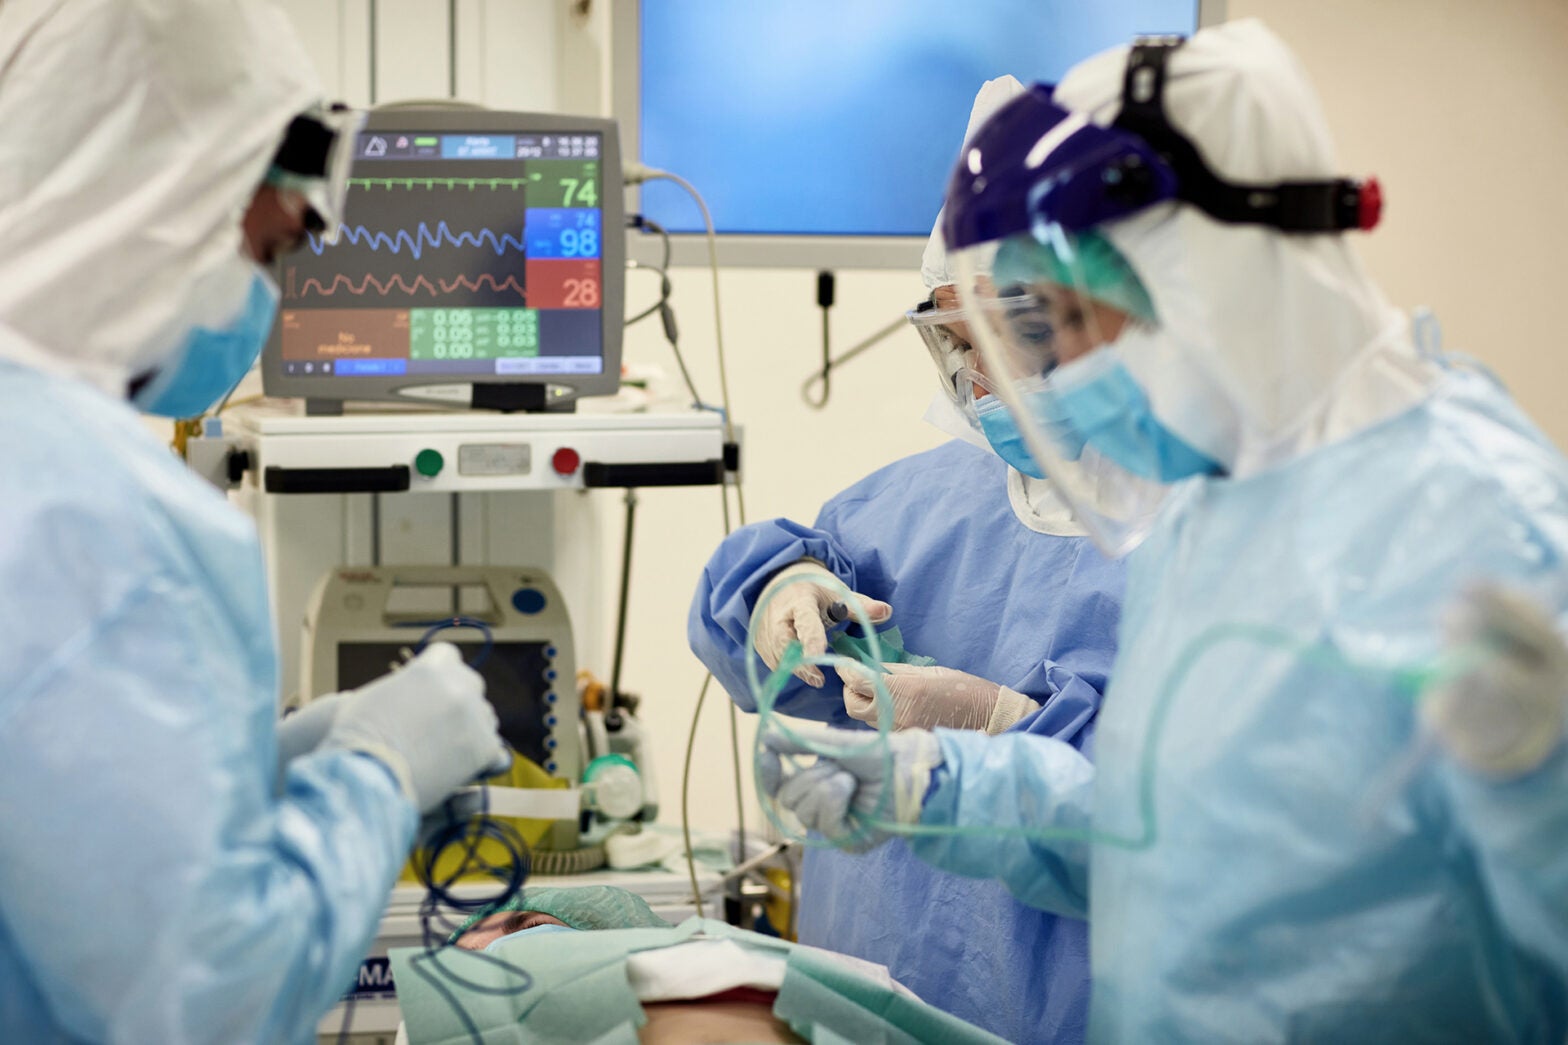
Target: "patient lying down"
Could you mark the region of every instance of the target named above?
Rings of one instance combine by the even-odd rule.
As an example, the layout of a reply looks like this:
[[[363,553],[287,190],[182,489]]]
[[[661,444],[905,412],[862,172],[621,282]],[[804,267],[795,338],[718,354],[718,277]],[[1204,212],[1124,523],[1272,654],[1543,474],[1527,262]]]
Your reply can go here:
[[[647,1042],[802,1042],[818,1027],[854,1041],[888,1028],[896,1038],[991,1043],[999,1040],[919,1001],[880,966],[694,917],[675,927],[657,917],[637,895],[608,886],[574,889],[528,888],[505,908],[474,917],[452,937],[457,949],[483,953],[467,960],[442,951],[446,982],[434,990],[429,956],[418,950],[392,952],[408,1042],[451,1041],[505,1027],[507,1041],[596,1041],[618,1031],[628,1040]]]
[[[652,1000],[637,990],[647,1022],[639,1029],[639,1041],[652,1043],[763,1042],[803,1042],[772,1011],[776,992],[738,987],[705,996],[661,1001]],[[533,907],[546,907],[573,916],[574,925],[545,910],[527,909],[495,912],[470,923],[453,941],[459,948],[482,951],[503,938],[543,927],[558,927],[567,931],[616,928],[669,927],[634,893],[591,887],[580,890],[526,890],[523,901]],[[692,943],[658,950],[658,962],[678,963],[686,958],[680,952],[701,944]],[[652,956],[634,954],[628,958],[628,975],[635,975],[635,967]]]

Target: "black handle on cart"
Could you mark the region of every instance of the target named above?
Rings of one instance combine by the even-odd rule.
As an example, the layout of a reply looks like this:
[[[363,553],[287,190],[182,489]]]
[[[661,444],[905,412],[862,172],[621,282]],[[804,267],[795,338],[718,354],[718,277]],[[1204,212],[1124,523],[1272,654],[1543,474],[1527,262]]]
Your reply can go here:
[[[621,463],[587,462],[583,465],[583,480],[586,487],[592,488],[615,487],[641,488],[650,487],[721,485],[724,481],[725,467],[723,459],[711,459],[704,461],[658,463]]]
[[[382,467],[336,468],[289,468],[278,466],[269,466],[264,469],[264,488],[267,493],[279,494],[369,493],[404,492],[410,489],[411,482],[410,469],[406,464]]]

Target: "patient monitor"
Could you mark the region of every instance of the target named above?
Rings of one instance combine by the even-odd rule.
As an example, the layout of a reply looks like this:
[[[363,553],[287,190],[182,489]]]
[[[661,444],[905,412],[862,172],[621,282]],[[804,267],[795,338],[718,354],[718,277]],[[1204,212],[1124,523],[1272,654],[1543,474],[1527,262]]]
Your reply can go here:
[[[602,118],[465,109],[453,111],[402,108],[372,113],[357,142],[344,226],[330,237],[316,236],[280,266],[281,312],[262,362],[267,394],[305,397],[311,413],[339,413],[343,400],[389,400],[514,411],[570,410],[577,397],[613,394],[619,385],[623,321],[624,249],[621,167],[616,122]]]

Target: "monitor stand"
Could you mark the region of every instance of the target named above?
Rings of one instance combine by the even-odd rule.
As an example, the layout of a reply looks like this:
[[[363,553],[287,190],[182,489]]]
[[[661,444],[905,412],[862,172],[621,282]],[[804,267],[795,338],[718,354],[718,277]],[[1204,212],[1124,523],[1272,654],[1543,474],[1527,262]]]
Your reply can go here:
[[[576,398],[563,396],[553,400],[546,394],[551,386],[534,383],[486,383],[471,385],[471,397],[467,408],[479,410],[491,410],[503,413],[575,413]],[[306,416],[341,416],[344,412],[344,400],[308,397],[304,400]],[[439,404],[428,404],[438,409]]]

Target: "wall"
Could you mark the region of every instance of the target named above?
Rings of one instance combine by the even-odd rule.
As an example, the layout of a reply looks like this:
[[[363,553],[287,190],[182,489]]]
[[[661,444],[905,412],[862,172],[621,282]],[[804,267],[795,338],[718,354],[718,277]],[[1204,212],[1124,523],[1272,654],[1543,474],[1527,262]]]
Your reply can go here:
[[[1562,256],[1568,237],[1568,65],[1562,58],[1568,39],[1568,3],[1556,0],[1228,0],[1231,17],[1260,17],[1293,46],[1320,91],[1347,173],[1375,173],[1382,182],[1386,202],[1382,227],[1360,240],[1363,257],[1393,301],[1403,307],[1430,305],[1443,323],[1446,347],[1476,356],[1492,366],[1557,444],[1568,447],[1568,370],[1559,318],[1568,266]]]
[[[1448,346],[1472,352],[1494,366],[1558,443],[1568,444],[1568,419],[1559,405],[1568,388],[1559,346],[1560,245],[1568,241],[1568,202],[1559,173],[1568,169],[1568,64],[1559,59],[1568,35],[1568,4],[1554,0],[1229,0],[1232,17],[1261,16],[1289,40],[1320,87],[1348,173],[1377,173],[1388,200],[1384,225],[1360,243],[1373,272],[1400,306],[1431,305],[1445,323]],[[918,339],[905,331],[836,376],[831,404],[820,413],[804,407],[797,390],[818,358],[820,316],[809,271],[730,270],[720,278],[735,416],[745,429],[745,494],[751,520],[786,515],[809,523],[823,500],[879,465],[941,441],[918,420],[935,385]],[[653,729],[666,808],[673,813],[687,728],[703,672],[685,647],[685,614],[696,576],[722,534],[717,495],[709,491],[642,492],[624,685],[644,696],[644,717]],[[459,93],[497,106],[585,112],[607,99],[603,2],[584,24],[565,0],[459,0]],[[415,0],[380,0],[379,100],[415,93],[444,94],[448,82],[446,6]],[[368,102],[367,0],[293,0],[287,5],[302,27],[330,88],[353,103]],[[914,272],[841,273],[832,326],[841,347],[883,325],[923,294]],[[698,734],[692,819],[701,826],[734,823],[727,717],[717,692],[711,694]],[[689,363],[705,397],[717,397],[711,290],[705,269],[676,271],[674,297]],[[613,606],[623,508],[616,494],[594,494],[603,517],[604,598]],[[626,360],[674,368],[652,320],[628,332]],[[653,277],[630,274],[629,309],[651,300]],[[740,720],[748,746],[751,721]],[[608,634],[591,640],[607,650]]]

